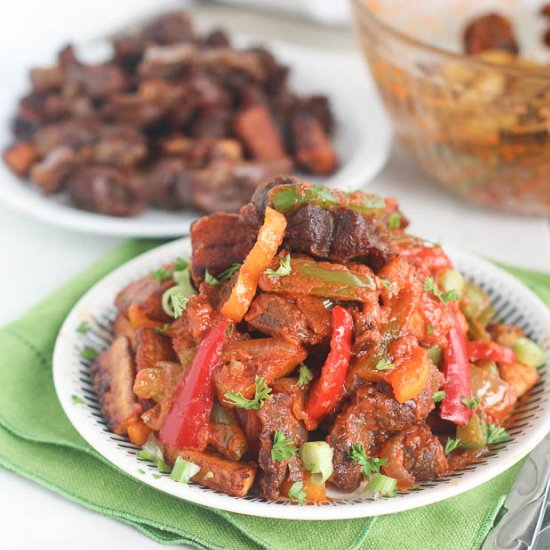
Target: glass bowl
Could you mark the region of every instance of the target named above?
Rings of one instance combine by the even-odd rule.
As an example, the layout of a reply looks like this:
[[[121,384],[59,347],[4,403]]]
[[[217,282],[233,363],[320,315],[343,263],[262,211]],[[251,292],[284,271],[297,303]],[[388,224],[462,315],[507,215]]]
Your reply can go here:
[[[543,45],[542,36],[550,27],[550,19],[539,15],[544,2],[513,0],[492,1],[441,0],[352,0],[356,33],[393,123],[398,141],[423,170],[448,189],[471,201],[502,210],[529,215],[550,216],[550,63],[550,48]],[[525,58],[520,62],[509,53],[492,51],[477,57],[462,54],[462,36],[465,26],[476,16],[496,11],[511,18]]]

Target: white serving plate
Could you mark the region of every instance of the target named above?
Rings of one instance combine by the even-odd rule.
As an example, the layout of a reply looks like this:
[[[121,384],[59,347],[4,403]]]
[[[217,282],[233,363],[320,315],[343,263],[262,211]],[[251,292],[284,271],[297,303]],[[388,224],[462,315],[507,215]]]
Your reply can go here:
[[[111,433],[103,420],[91,381],[90,364],[79,356],[79,351],[86,345],[101,351],[106,348],[112,339],[110,328],[116,313],[114,302],[115,294],[128,284],[178,257],[189,257],[191,250],[189,237],[159,247],[128,262],[103,279],[84,295],[71,311],[61,329],[56,343],[53,360],[53,376],[58,397],[65,412],[74,426],[89,444],[114,465],[136,479],[157,489],[188,501],[233,512],[272,518],[310,520],[328,520],[375,516],[411,509],[441,501],[469,490],[489,480],[509,468],[532,450],[550,430],[550,374],[546,367],[540,370],[542,380],[516,408],[509,431],[513,441],[494,448],[482,462],[440,480],[426,483],[411,491],[400,493],[391,498],[367,499],[358,492],[349,495],[329,489],[328,495],[342,499],[325,505],[296,506],[286,502],[272,502],[253,496],[237,498],[192,484],[184,485],[171,480],[166,473],[157,479],[153,475],[158,473],[155,467],[136,458],[137,448],[124,437]],[[501,321],[518,324],[532,338],[542,344],[550,358],[550,312],[536,296],[509,274],[474,256],[455,250],[450,250],[450,255],[456,266],[464,275],[487,291]],[[90,323],[91,329],[85,336],[75,330],[84,319]],[[73,403],[74,394],[83,399],[84,403]]]
[[[323,94],[330,98],[336,124],[333,142],[341,163],[337,172],[327,178],[303,176],[310,181],[347,190],[360,189],[381,170],[388,158],[392,134],[390,125],[382,107],[373,83],[362,60],[355,54],[332,52],[308,48],[288,43],[271,41],[266,44],[281,62],[291,66],[290,85],[299,94]],[[152,208],[134,218],[118,218],[80,210],[72,206],[63,194],[45,197],[33,183],[16,177],[0,160],[0,201],[34,218],[69,229],[108,235],[144,237],[174,237],[187,233],[190,225],[200,214],[193,211],[170,212]],[[25,93],[27,82],[18,74],[6,80],[0,90],[0,151],[12,141],[9,123],[15,112],[18,99]],[[109,53],[107,42],[95,42],[79,46],[78,50],[84,59],[100,59]],[[237,46],[255,45],[259,42],[243,37],[232,37]],[[27,74],[27,68],[19,68],[21,72]]]

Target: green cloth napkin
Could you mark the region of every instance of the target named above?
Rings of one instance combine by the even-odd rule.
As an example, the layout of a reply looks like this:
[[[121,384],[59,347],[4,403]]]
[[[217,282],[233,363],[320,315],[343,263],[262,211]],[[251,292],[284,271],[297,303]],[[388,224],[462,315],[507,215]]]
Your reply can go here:
[[[159,244],[158,242],[132,240],[125,243],[50,296],[19,319],[0,330],[0,466],[34,481],[86,507],[134,526],[155,541],[170,544],[185,543],[198,548],[213,549],[263,548],[268,549],[367,549],[434,550],[451,545],[456,550],[479,548],[492,525],[519,470],[517,465],[493,480],[465,494],[431,506],[378,518],[338,521],[308,522],[263,519],[205,508],[164,494],[131,478],[100,457],[75,431],[60,408],[52,383],[51,360],[55,339],[62,323],[72,306],[89,287],[119,265]],[[550,305],[550,276],[509,268],[519,278],[534,290]]]

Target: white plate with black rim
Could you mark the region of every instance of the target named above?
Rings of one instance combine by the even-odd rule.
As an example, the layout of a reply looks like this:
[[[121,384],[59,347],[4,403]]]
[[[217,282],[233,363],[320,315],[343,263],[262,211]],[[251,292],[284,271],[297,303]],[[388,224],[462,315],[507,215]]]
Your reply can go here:
[[[111,327],[116,314],[114,296],[128,284],[178,257],[189,258],[191,250],[190,239],[184,238],[159,247],[128,262],[96,284],[73,308],[62,327],[56,343],[53,361],[53,376],[58,397],[65,412],[74,426],[89,444],[114,465],[139,481],[182,499],[215,508],[249,515],[284,519],[327,520],[375,516],[415,508],[437,502],[470,490],[505,471],[527,454],[539,443],[550,429],[550,373],[546,367],[540,368],[541,380],[516,406],[508,430],[512,438],[510,442],[493,447],[482,461],[441,479],[421,484],[413,490],[398,493],[394,497],[373,499],[358,492],[347,494],[329,489],[328,494],[336,500],[324,505],[295,506],[289,503],[268,501],[255,494],[242,498],[237,498],[192,484],[184,485],[172,480],[166,473],[159,477],[156,467],[136,458],[138,449],[124,437],[111,433],[101,415],[92,382],[90,362],[81,357],[80,350],[89,346],[99,352],[107,348],[112,340]],[[550,358],[550,312],[534,294],[509,274],[474,256],[452,249],[449,253],[456,266],[466,277],[486,290],[496,311],[498,321],[519,325],[528,336],[539,343]],[[91,328],[85,335],[76,331],[82,321],[87,321]]]
[[[332,140],[340,160],[340,167],[334,174],[325,178],[303,175],[308,181],[348,190],[361,188],[379,173],[387,161],[391,143],[392,131],[372,81],[361,58],[355,54],[313,49],[285,42],[270,41],[265,44],[280,61],[291,68],[289,82],[292,90],[301,95],[325,94],[330,100],[335,120],[335,130]],[[9,206],[27,215],[64,228],[106,235],[148,237],[175,237],[186,233],[190,225],[200,214],[191,210],[171,211],[150,208],[137,217],[119,218],[81,210],[71,205],[65,193],[46,196],[30,181],[16,177],[0,159],[0,200]],[[20,73],[8,76],[0,90],[0,150],[5,149],[12,141],[10,126],[19,99],[27,89],[27,69],[19,68]],[[78,45],[78,54],[86,61],[98,61],[107,57],[109,50],[106,41]],[[259,41],[236,35],[232,40],[240,47],[257,45]]]

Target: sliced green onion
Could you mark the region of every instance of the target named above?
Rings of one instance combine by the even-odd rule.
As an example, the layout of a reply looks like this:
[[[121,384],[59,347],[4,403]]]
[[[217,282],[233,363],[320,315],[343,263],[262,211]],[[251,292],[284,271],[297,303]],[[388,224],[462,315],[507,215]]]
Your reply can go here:
[[[333,474],[333,450],[327,442],[323,441],[315,441],[313,442],[307,442],[302,445],[299,454],[304,468],[311,472],[311,481],[316,485],[321,485]]]
[[[530,339],[526,337],[521,337],[520,336],[513,347],[514,352],[518,361],[523,364],[535,367],[541,366],[545,361],[545,352],[540,346]]]
[[[442,355],[442,348],[439,346],[432,346],[428,351],[428,355],[432,362],[436,365],[441,361]]]
[[[445,292],[448,292],[454,290],[458,293],[459,296],[462,296],[464,290],[465,284],[465,280],[463,276],[457,271],[453,269],[446,269],[442,274],[439,279],[439,283]]]
[[[139,459],[155,463],[160,472],[166,473],[170,472],[170,468],[164,460],[162,448],[155,436],[151,433],[142,448],[137,454],[138,459]]]
[[[185,460],[180,456],[178,456],[175,463],[173,468],[170,474],[170,478],[180,483],[188,483],[194,475],[195,475],[201,470],[200,466],[193,463]]]
[[[366,491],[379,495],[386,496],[390,496],[394,494],[396,489],[397,484],[397,480],[388,476],[378,473],[372,475],[370,479],[365,488]]]

